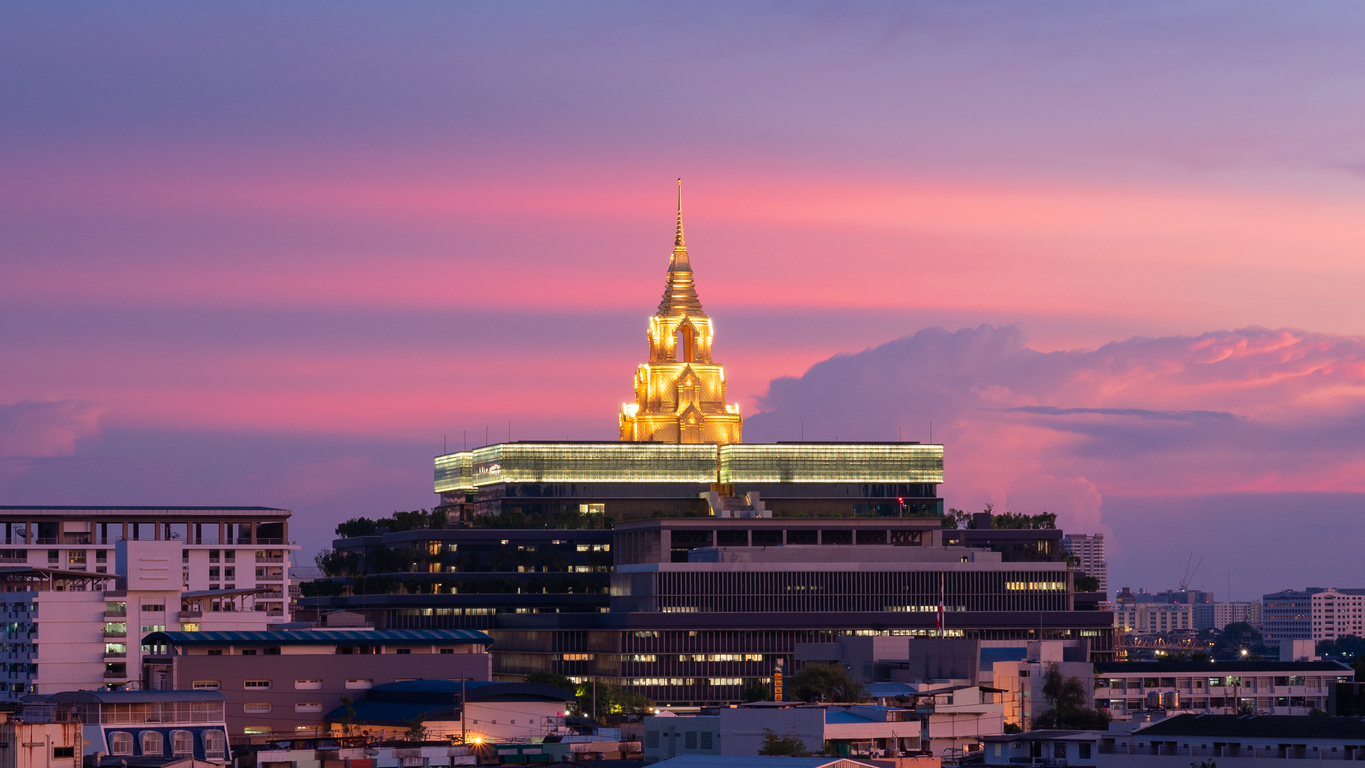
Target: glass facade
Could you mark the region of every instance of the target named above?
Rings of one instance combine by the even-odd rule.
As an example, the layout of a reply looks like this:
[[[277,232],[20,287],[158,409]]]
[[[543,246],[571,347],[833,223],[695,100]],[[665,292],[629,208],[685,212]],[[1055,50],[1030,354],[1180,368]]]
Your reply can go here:
[[[943,480],[943,449],[941,445],[926,445],[907,443],[778,443],[774,444],[737,444],[722,446],[719,451],[720,483],[914,483],[941,484]]]
[[[614,442],[590,443],[520,442],[490,445],[478,449],[439,456],[435,460],[435,489],[438,493],[472,489],[495,484],[538,483],[692,483],[939,484],[943,482],[943,446],[906,443],[793,443],[724,445]]]

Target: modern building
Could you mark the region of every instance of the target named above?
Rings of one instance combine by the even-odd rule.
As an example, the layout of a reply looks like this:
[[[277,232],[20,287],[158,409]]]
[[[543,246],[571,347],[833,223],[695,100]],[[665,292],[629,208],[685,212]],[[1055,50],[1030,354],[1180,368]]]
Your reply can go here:
[[[1275,593],[1264,595],[1262,599],[1262,618],[1261,627],[1264,641],[1269,645],[1277,645],[1284,640],[1313,640],[1312,613],[1312,595],[1325,590],[1321,588],[1310,587],[1303,591],[1287,590]]]
[[[1142,603],[1120,601],[1115,603],[1113,610],[1115,626],[1130,634],[1143,635],[1154,635],[1191,632],[1195,631],[1194,620],[1195,606],[1188,604],[1146,602]]]
[[[489,680],[492,669],[487,647],[492,642],[485,633],[469,630],[374,630],[370,629],[224,632],[155,632],[142,640],[152,649],[145,661],[156,679],[168,681],[170,689],[217,691],[227,696],[226,722],[232,735],[301,732],[314,733],[325,727],[324,716],[342,705],[341,696],[356,698],[375,686],[414,680]]]
[[[1002,658],[991,663],[990,686],[1001,692],[1004,724],[1028,730],[1033,728],[1038,718],[1046,713],[1049,708],[1048,700],[1044,692],[1048,674],[1054,666],[1065,678],[1074,678],[1080,681],[1086,693],[1085,707],[1093,707],[1091,693],[1094,687],[1094,665],[1058,641],[1036,641],[1028,644],[1020,659]]]
[[[1354,670],[1337,662],[1234,661],[1213,663],[1205,662],[1102,662],[1094,665],[1094,695],[1096,708],[1108,711],[1115,720],[1129,719],[1138,713],[1176,711],[1217,714],[1307,715],[1313,711],[1327,712],[1332,689],[1337,682],[1348,683],[1354,680]]]
[[[184,546],[172,540],[117,540],[104,572],[15,565],[0,569],[0,612],[12,627],[0,661],[0,700],[16,701],[32,693],[49,694],[67,690],[129,687],[142,688],[169,687],[145,669],[142,661],[149,648],[141,640],[144,635],[165,630],[216,631],[265,629],[284,619],[272,610],[257,610],[256,599],[273,591],[267,586],[189,591],[183,589]]]
[[[81,725],[85,757],[100,757],[97,764],[105,766],[162,765],[182,758],[225,764],[230,758],[224,706],[227,697],[218,691],[194,690],[138,691],[87,691],[62,692],[47,697],[47,704],[69,713],[63,720]]]
[[[1332,640],[1349,635],[1365,638],[1365,589],[1343,589],[1331,588],[1313,593],[1310,597],[1311,639],[1315,641]]]
[[[1212,630],[1221,631],[1231,623],[1245,623],[1258,627],[1261,622],[1261,602],[1210,602],[1208,603],[1197,603],[1192,606],[1195,631]]]
[[[1079,571],[1098,580],[1099,584],[1098,592],[1108,593],[1107,569],[1105,555],[1103,534],[1065,534],[1061,543],[1064,550],[1079,560],[1078,567]]]

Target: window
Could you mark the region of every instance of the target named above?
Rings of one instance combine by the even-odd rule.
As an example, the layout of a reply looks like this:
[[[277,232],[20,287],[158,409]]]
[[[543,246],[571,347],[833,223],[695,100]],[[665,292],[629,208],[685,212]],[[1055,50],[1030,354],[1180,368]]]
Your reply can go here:
[[[299,702],[295,704],[295,712],[302,713],[321,713],[324,705],[320,702]]]
[[[244,680],[243,685],[244,689],[251,690],[267,690],[271,688],[271,680],[258,680]]]
[[[697,749],[697,732],[687,731],[684,735],[684,749]]]
[[[235,562],[235,558],[236,550],[224,550],[224,561],[230,563]]]
[[[323,681],[320,679],[296,679],[294,686],[296,690],[321,690],[323,686]]]
[[[75,758],[75,748],[71,746],[62,747],[60,746],[54,746],[52,752],[52,757],[55,759],[68,758]]]
[[[411,648],[399,648],[394,652],[401,655],[411,655]]]
[[[212,656],[220,656],[224,655],[223,649],[208,649],[205,655]]]
[[[271,712],[271,704],[264,702],[248,702],[243,705],[243,711],[247,714],[262,714]]]
[[[132,734],[127,732],[114,732],[109,735],[109,744],[110,754],[116,756],[131,756],[133,753],[133,748],[134,742]]]
[[[220,567],[214,566],[209,568],[209,579],[212,581],[218,581],[220,578]]]
[[[645,731],[645,748],[659,748],[659,733],[656,731]]]
[[[173,754],[177,756],[188,755],[193,755],[194,749],[194,740],[191,732],[184,730],[176,730],[171,733],[172,739],[172,746]]]
[[[195,680],[192,684],[192,689],[199,690],[219,690],[221,687],[221,681],[217,680]]]
[[[248,735],[263,734],[271,734],[271,726],[246,726],[244,729],[244,733]]]
[[[223,759],[224,757],[226,739],[224,733],[219,730],[205,730],[201,732],[201,738],[204,748],[206,758],[213,759]],[[250,733],[252,729],[248,728],[246,732]]]
[[[454,654],[456,649],[451,648],[441,648],[440,651],[441,654]]]
[[[224,580],[235,580],[235,567],[224,567],[224,571],[223,576]]]
[[[241,655],[246,656],[254,656],[258,653],[257,649],[244,649],[241,651]]]
[[[164,753],[163,738],[161,733],[154,731],[145,731],[141,732],[142,753],[145,756],[162,756]]]
[[[373,679],[347,679],[345,685],[346,689],[370,689],[373,685]]]
[[[1079,759],[1086,760],[1091,759],[1091,744],[1086,742],[1078,744],[1079,750]]]
[[[1065,742],[1059,742],[1054,745],[1054,758],[1059,759],[1065,759],[1067,750]]]
[[[209,550],[209,563],[218,563],[220,560],[220,550]]]
[[[700,732],[700,748],[704,750],[709,750],[713,748],[713,734],[709,731]]]

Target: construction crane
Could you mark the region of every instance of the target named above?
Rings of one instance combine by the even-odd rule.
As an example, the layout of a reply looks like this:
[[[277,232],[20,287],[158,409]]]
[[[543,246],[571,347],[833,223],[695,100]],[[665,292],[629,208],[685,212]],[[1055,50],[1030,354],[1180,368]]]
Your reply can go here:
[[[1190,553],[1187,563],[1184,576],[1179,583],[1180,589],[1182,593],[1188,593],[1190,582],[1196,574],[1202,562],[1203,558],[1201,557],[1200,561],[1194,564],[1193,572],[1190,568],[1190,565],[1193,560],[1193,553]]]

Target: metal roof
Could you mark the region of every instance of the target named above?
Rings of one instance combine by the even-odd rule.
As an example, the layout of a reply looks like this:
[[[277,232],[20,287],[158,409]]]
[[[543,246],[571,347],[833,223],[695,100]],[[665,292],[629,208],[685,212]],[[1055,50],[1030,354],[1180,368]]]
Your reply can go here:
[[[141,703],[174,701],[226,701],[228,697],[220,691],[202,690],[141,690],[137,691],[119,690],[98,690],[94,691],[67,691],[55,693],[48,697],[48,703]]]
[[[843,768],[850,766],[863,766],[874,768],[871,763],[856,761],[848,758],[814,757],[758,756],[708,755],[693,754],[679,756],[653,764],[662,768]]]
[[[306,631],[253,631],[187,632],[179,631],[157,632],[147,635],[142,642],[151,645],[195,646],[218,645],[258,645],[262,646],[355,644],[360,645],[395,644],[431,644],[476,643],[490,646],[494,640],[486,634],[475,630],[310,630]]]
[[[1162,720],[1139,730],[1133,734],[1135,738],[1174,736],[1316,739],[1340,739],[1365,740],[1365,717],[1333,717],[1222,715],[1181,715]]]

